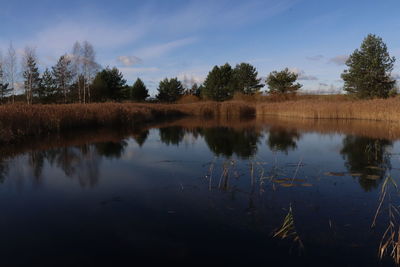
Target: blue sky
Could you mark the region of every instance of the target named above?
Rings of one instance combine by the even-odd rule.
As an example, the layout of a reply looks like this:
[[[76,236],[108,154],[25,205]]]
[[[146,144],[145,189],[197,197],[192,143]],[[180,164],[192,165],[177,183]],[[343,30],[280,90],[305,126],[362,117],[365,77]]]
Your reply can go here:
[[[265,77],[271,71],[288,67],[300,75],[301,82],[306,90],[324,90],[341,87],[340,75],[344,68],[344,59],[359,46],[364,37],[369,33],[374,33],[382,37],[387,44],[391,54],[400,60],[400,0],[347,0],[325,1],[303,0],[217,0],[187,1],[170,0],[166,1],[108,1],[74,0],[66,1],[46,0],[28,1],[20,0],[9,1],[1,0],[5,2],[0,10],[0,48],[4,54],[10,42],[21,52],[25,46],[35,46],[42,68],[53,65],[60,55],[70,52],[74,42],[87,40],[93,44],[97,53],[97,60],[103,66],[118,66],[130,84],[138,77],[142,78],[154,94],[159,80],[168,77],[175,77],[202,82],[210,69],[215,65],[221,65],[228,62],[232,65],[242,62],[249,62],[258,68],[260,77]],[[394,71],[395,77],[400,76],[400,66],[398,61]]]

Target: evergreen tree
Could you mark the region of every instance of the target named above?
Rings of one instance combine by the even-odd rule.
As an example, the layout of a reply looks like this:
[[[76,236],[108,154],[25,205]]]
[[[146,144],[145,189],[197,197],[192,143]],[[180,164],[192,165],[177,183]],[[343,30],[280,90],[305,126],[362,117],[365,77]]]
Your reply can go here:
[[[275,94],[296,93],[302,86],[302,85],[298,83],[294,84],[298,78],[298,74],[289,71],[287,67],[283,70],[279,72],[275,71],[271,72],[267,78],[266,82],[269,88],[269,93]]]
[[[122,101],[125,97],[125,93],[127,88],[126,81],[123,77],[123,74],[115,67],[111,69],[109,67],[97,73],[93,81],[92,86],[92,90],[93,96],[96,100],[101,101],[106,101],[110,100],[115,101]]]
[[[233,89],[232,79],[233,73],[232,67],[227,63],[221,67],[215,66],[209,73],[204,83],[204,86],[202,94],[207,98],[218,101],[222,101],[232,98],[234,90]]]
[[[178,100],[183,94],[184,90],[182,83],[176,78],[169,79],[165,78],[164,80],[159,83],[158,92],[157,96],[156,97],[159,101],[168,102],[174,102]]]
[[[201,90],[201,86],[199,87],[197,83],[194,83],[189,91],[189,94],[194,95],[198,97],[200,97],[201,93],[200,88]]]
[[[356,49],[346,62],[348,69],[344,71],[341,76],[344,81],[344,90],[361,98],[366,98],[381,97],[385,98],[389,96],[389,92],[395,87],[395,80],[391,78],[391,73],[393,69],[395,58],[390,56],[387,50],[387,46],[380,37],[372,34],[369,34],[362,43],[360,49]]]
[[[148,91],[148,90],[143,82],[140,78],[138,78],[131,88],[130,91],[130,99],[134,101],[143,101],[149,96]]]
[[[258,73],[255,67],[247,63],[242,63],[237,65],[233,71],[233,81],[234,91],[239,92],[246,94],[254,94],[258,92],[262,87],[264,86],[260,84],[261,79],[257,78],[258,74]]]
[[[59,59],[57,63],[52,69],[54,80],[57,87],[57,89],[62,91],[64,103],[68,102],[67,101],[67,96],[69,92],[71,83],[73,76],[72,66],[71,61],[68,57],[67,55],[62,55]]]
[[[55,82],[55,81],[51,72],[47,67],[46,69],[43,73],[41,80],[41,82],[39,92],[39,97],[42,102],[49,103],[55,100],[57,92],[57,88]]]
[[[23,73],[22,75],[24,79],[25,96],[28,104],[32,104],[34,94],[36,97],[38,94],[39,89],[40,85],[40,76],[37,65],[36,58],[34,50],[30,48],[26,48],[25,51],[22,64],[23,66]]]

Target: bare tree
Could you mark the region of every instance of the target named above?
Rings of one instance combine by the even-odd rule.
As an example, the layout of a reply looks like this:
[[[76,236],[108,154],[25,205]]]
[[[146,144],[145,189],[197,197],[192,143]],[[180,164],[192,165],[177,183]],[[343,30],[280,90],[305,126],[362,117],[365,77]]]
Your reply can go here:
[[[22,63],[22,75],[24,79],[24,86],[26,98],[28,104],[32,104],[33,96],[34,92],[36,94],[39,89],[40,85],[40,76],[37,65],[37,59],[35,49],[30,47],[26,47],[23,54]]]
[[[76,41],[72,49],[72,69],[74,78],[73,78],[77,86],[78,94],[78,100],[80,104],[82,101],[82,91],[84,94],[84,83],[82,82],[84,77],[83,77],[82,56],[82,48],[81,44],[77,41]]]
[[[11,42],[10,43],[5,60],[4,64],[5,74],[6,78],[12,92],[12,101],[14,104],[15,100],[15,90],[17,71],[17,57],[16,52]]]
[[[84,79],[83,78],[84,85],[84,89],[87,93],[87,102],[90,102],[91,100],[90,84],[91,84],[99,68],[100,68],[98,63],[96,63],[95,56],[95,52],[93,47],[89,42],[85,41],[84,41],[82,49],[82,63]],[[86,101],[86,97],[84,93],[84,98],[83,102],[85,103]]]

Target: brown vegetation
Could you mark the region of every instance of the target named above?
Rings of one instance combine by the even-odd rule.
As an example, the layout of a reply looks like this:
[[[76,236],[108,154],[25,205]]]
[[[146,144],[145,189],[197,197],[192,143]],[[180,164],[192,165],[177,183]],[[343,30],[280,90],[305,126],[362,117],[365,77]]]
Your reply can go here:
[[[362,135],[369,135],[373,132],[376,137],[396,138],[400,137],[400,128],[397,124],[400,120],[400,98],[365,100],[353,100],[343,96],[296,96],[295,100],[276,102],[229,101],[223,102],[201,101],[191,103],[171,104],[121,103],[75,104],[55,105],[34,105],[14,104],[0,106],[0,142],[11,142],[22,138],[75,129],[98,127],[122,127],[129,128],[148,123],[158,122],[163,119],[175,118],[181,116],[194,116],[204,118],[211,118],[226,121],[233,117],[240,118],[247,118],[257,115],[257,121],[270,120],[279,117],[279,123],[284,124],[291,117],[297,119],[286,123],[301,129],[314,129],[321,131],[351,133]],[[370,125],[367,120],[386,122],[377,129],[376,125]],[[308,119],[336,119],[327,123],[323,120],[298,120],[297,118]],[[363,120],[354,122],[349,121],[354,119]]]
[[[54,132],[61,132],[73,129],[78,129],[90,127],[134,127],[146,123],[187,115],[214,117],[226,116],[249,116],[255,114],[255,108],[247,104],[230,102],[223,103],[209,102],[201,102],[203,103],[181,104],[149,104],[127,103],[109,103],[87,104],[41,105],[26,105],[22,104],[4,105],[0,106],[0,142],[10,142],[28,137],[37,136]]]
[[[357,100],[346,99],[345,101],[341,100],[331,100],[315,99],[305,100],[289,101],[278,103],[271,103],[259,104],[257,107],[257,116],[268,115],[274,115],[282,117],[312,118],[315,119],[356,119],[382,121],[391,121],[400,122],[400,98],[391,98],[389,99]]]

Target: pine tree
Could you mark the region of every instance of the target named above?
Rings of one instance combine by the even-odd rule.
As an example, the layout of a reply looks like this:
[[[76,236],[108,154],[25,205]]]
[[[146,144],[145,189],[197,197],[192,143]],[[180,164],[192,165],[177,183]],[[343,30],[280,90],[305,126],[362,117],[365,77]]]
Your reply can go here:
[[[157,96],[156,97],[159,101],[166,102],[174,102],[178,100],[183,94],[184,90],[182,83],[176,78],[169,79],[165,78],[164,80],[159,83],[158,92]]]
[[[131,88],[130,93],[130,99],[134,101],[143,101],[149,96],[148,91],[148,90],[142,80],[138,78]]]
[[[389,96],[389,92],[395,87],[395,80],[391,78],[391,73],[393,69],[395,58],[390,56],[387,50],[387,46],[380,37],[372,34],[369,34],[362,43],[360,49],[356,49],[346,62],[348,69],[344,71],[341,76],[344,81],[344,90],[351,94],[353,94],[360,98],[366,98],[381,97],[385,98]]]
[[[107,67],[107,68],[98,73],[94,79],[91,87],[92,91],[92,97],[99,101],[108,101],[106,100],[120,101],[126,98],[125,94],[127,88],[126,81],[123,77],[123,74],[115,67],[111,69]]]
[[[67,96],[69,92],[72,78],[73,78],[73,73],[71,67],[71,61],[68,57],[67,55],[62,55],[59,59],[56,65],[52,67],[52,72],[57,89],[62,91],[64,103],[67,103]]]
[[[207,98],[218,101],[222,101],[230,99],[233,95],[234,90],[233,89],[232,79],[233,73],[232,67],[227,63],[221,67],[215,66],[209,73],[204,83],[204,86],[202,94]]]
[[[234,91],[236,92],[240,92],[246,94],[254,94],[258,92],[264,86],[260,84],[261,79],[257,78],[258,74],[258,73],[255,67],[247,63],[242,63],[237,65],[233,71],[233,83]]]
[[[23,66],[23,73],[22,75],[24,79],[25,96],[28,104],[32,104],[33,98],[34,95],[38,95],[38,93],[40,85],[40,76],[39,71],[37,66],[36,57],[34,49],[28,48],[26,48],[25,51],[22,64]]]
[[[39,98],[40,98],[42,102],[44,102],[48,103],[54,101],[55,98],[57,93],[57,88],[55,82],[55,81],[51,72],[47,67],[43,74],[41,80]]]
[[[287,68],[283,69],[285,70],[279,71],[281,72],[275,71],[271,72],[267,78],[266,82],[269,88],[269,93],[274,94],[296,93],[302,86],[302,85],[298,83],[294,84],[298,78],[298,74],[292,72]]]
[[[202,87],[199,87],[197,83],[194,83],[189,91],[189,94],[194,95],[198,97],[200,97],[201,93],[200,88]]]

